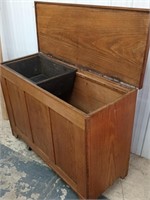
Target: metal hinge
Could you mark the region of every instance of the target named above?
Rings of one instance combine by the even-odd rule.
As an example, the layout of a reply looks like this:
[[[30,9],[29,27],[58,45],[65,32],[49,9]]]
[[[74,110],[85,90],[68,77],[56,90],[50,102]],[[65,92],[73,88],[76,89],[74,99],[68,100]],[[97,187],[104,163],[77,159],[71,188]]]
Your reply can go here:
[[[137,87],[134,86],[124,82],[119,79],[115,78],[117,77],[112,77],[108,76],[96,71],[97,70],[92,70],[88,68],[82,67],[82,70],[85,70],[96,75],[104,78],[110,81],[117,83],[122,86],[129,88],[135,89],[136,88],[137,90]],[[81,67],[80,68],[81,70]]]
[[[127,83],[123,82],[119,79],[115,77],[111,77],[103,74],[97,71],[92,69],[92,70],[88,67],[83,66],[76,64],[78,65],[74,65],[68,62],[67,62],[64,60],[56,58],[56,59],[60,60],[61,61],[74,66],[80,70],[82,71],[86,71],[88,72],[104,78],[113,82],[117,83],[122,86],[125,87],[135,89],[135,88],[138,89],[138,88],[134,86]],[[54,58],[55,58],[52,54],[47,54],[49,57]]]

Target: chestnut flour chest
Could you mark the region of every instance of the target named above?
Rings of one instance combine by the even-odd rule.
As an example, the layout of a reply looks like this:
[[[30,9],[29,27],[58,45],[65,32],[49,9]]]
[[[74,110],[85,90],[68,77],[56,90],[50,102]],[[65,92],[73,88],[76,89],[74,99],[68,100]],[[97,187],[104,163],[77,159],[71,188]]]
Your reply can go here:
[[[1,67],[1,74],[2,86],[13,134],[17,137],[21,138],[61,177],[69,184],[74,191],[78,193],[81,198],[90,199],[98,198],[116,179],[120,177],[124,178],[127,174],[128,168],[136,99],[137,89],[142,87],[148,51],[149,42],[148,38],[150,21],[149,16],[149,10],[110,7],[49,3],[36,2],[35,6],[37,33],[39,53],[3,63]]]

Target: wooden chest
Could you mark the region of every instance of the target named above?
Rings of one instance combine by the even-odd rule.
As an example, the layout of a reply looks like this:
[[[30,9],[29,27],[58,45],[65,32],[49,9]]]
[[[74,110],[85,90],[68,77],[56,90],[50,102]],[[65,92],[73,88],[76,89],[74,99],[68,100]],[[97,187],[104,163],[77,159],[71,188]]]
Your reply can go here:
[[[39,48],[39,53],[15,60],[3,63],[1,67],[1,75],[2,87],[6,103],[13,134],[17,137],[21,138],[58,174],[78,193],[81,198],[90,199],[98,198],[117,178],[126,176],[128,171],[129,158],[137,92],[137,88],[142,88],[144,74],[148,51],[149,41],[148,36],[150,20],[149,19],[149,10],[94,6],[89,6],[65,4],[47,3],[35,2],[37,32]],[[73,84],[68,82],[66,86],[62,84],[71,76],[59,80],[60,88],[65,92],[58,95],[54,95],[54,91],[49,91],[49,87],[44,88],[32,81],[26,74],[22,74],[18,71],[13,70],[13,66],[19,65],[24,71],[24,67],[31,72],[33,65],[42,65],[42,60],[32,61],[37,57],[44,57],[51,62],[57,67],[65,66],[71,69],[77,70]],[[71,89],[65,90],[67,86]],[[47,66],[51,69],[51,64]]]

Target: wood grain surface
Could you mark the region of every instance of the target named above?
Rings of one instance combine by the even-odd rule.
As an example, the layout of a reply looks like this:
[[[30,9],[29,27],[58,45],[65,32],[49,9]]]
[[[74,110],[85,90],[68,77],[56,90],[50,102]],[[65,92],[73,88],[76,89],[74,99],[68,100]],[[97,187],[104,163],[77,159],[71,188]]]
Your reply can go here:
[[[36,146],[38,146],[49,159],[55,163],[53,147],[52,135],[51,126],[51,120],[49,112],[49,108],[28,94],[26,92],[25,94],[27,105],[29,116],[29,117],[31,128],[33,138],[33,142],[34,142]]]
[[[72,123],[54,111],[50,110],[52,127],[53,137],[55,155],[56,161],[56,165],[62,169],[77,185],[78,190],[81,194],[85,196],[86,194],[86,175],[87,171],[86,162],[85,138],[85,134],[83,130]]]
[[[80,93],[71,97],[75,104],[73,106],[38,87],[23,77],[2,65],[2,75],[4,95],[7,100],[7,107],[9,111],[9,116],[12,124],[15,123],[13,130],[21,138],[50,166],[82,197],[86,199],[96,198],[119,177],[123,177],[127,174],[133,123],[133,120],[135,108],[136,90],[122,86],[99,77],[93,74],[77,72],[76,79],[72,93]],[[82,101],[81,110],[77,106],[79,96]],[[84,103],[88,109],[89,114],[83,113]],[[96,108],[92,100],[96,101]],[[101,106],[101,101],[104,105]],[[92,103],[90,104],[90,97]]]
[[[118,92],[120,91],[116,91],[112,88],[109,88],[105,86],[101,85],[101,83],[95,82],[92,79],[78,75],[76,77],[73,90],[69,99],[68,102],[69,103],[74,106],[88,114],[89,113],[93,111],[95,111],[101,107],[108,104],[108,103],[112,102],[122,96],[122,93]]]
[[[66,118],[70,121],[72,122],[82,129],[86,128],[85,127],[85,120],[84,122],[85,113],[63,101],[50,93],[44,90],[32,83],[22,76],[7,68],[3,66],[2,67],[2,76],[6,78],[19,88],[33,97],[45,105],[49,107],[50,106],[53,110],[57,112],[62,116]]]
[[[12,134],[17,135],[15,134],[16,130],[16,125],[13,112],[9,96],[7,85],[6,79],[2,77],[1,78],[1,83],[2,89],[4,96],[5,104],[6,102],[6,107],[10,123],[12,132]]]
[[[121,9],[109,7],[90,7],[75,5],[40,3],[36,3],[37,30],[38,34],[39,50],[47,54],[51,54],[60,59],[65,60],[78,66],[82,65],[107,75],[108,76],[118,79],[138,87],[142,87],[142,82],[145,65],[145,61],[147,57],[148,45],[147,40],[150,20],[149,15],[149,11],[136,9]]]
[[[88,192],[89,190],[88,198],[92,199],[97,198],[99,194],[100,194],[109,186],[113,183],[115,179],[120,177],[124,178],[127,174],[130,154],[130,150],[132,134],[133,124],[135,109],[135,103],[137,91],[135,90],[125,95],[118,101],[114,103],[109,105],[103,109],[96,113],[87,120],[87,137],[88,155],[89,177],[89,182],[88,187],[89,185]]]
[[[28,114],[25,98],[24,91],[19,88],[11,82],[7,80],[6,82],[8,91],[8,94],[10,99],[12,110],[14,117],[16,127],[28,138],[32,141],[32,136],[31,132],[29,119]]]

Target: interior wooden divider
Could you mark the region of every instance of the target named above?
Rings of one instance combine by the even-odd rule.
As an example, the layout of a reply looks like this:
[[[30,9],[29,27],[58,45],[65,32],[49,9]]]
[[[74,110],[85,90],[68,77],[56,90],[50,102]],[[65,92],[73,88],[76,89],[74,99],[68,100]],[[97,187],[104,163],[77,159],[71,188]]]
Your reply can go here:
[[[123,95],[121,92],[117,91],[116,91],[112,88],[110,88],[103,86],[100,82],[98,83],[92,81],[92,79],[89,79],[78,74],[77,73],[76,78],[74,84],[74,86],[71,94],[68,100],[66,101],[70,104],[74,106],[88,114],[89,113],[101,107],[114,101]]]

